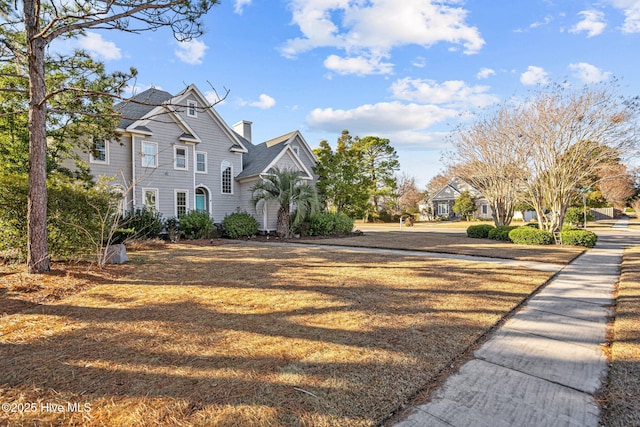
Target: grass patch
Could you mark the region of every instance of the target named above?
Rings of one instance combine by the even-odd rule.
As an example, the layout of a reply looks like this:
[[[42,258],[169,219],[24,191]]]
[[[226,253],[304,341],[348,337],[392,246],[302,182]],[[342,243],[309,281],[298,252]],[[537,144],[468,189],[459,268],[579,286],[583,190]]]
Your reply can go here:
[[[618,289],[613,343],[611,349],[611,362],[609,376],[609,384],[605,393],[604,424],[611,427],[636,426],[640,425],[640,247],[636,246],[625,250],[623,259],[621,279]]]
[[[484,263],[310,249],[227,244],[219,246],[173,245],[168,249],[134,254],[127,277],[104,276],[100,282],[75,295],[0,317],[0,402],[14,403],[88,404],[91,412],[0,412],[0,424],[92,425],[355,426],[376,426],[436,377],[505,315],[550,277],[548,273]],[[19,297],[17,291],[4,287],[1,302]]]
[[[361,236],[343,238],[301,241],[308,243],[316,244],[395,249],[399,249],[479,256],[526,261],[532,261],[562,264],[567,264],[584,252],[584,248],[571,247],[554,245],[549,246],[516,245],[509,242],[504,242],[487,239],[472,239],[461,233],[433,232],[367,231]]]

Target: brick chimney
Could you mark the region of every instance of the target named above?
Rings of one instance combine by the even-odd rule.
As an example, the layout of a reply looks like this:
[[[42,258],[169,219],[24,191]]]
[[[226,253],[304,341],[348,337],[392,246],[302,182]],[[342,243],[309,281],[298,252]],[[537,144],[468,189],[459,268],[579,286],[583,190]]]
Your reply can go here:
[[[233,125],[233,129],[234,131],[242,136],[250,142],[252,142],[252,122],[250,121],[243,120]]]

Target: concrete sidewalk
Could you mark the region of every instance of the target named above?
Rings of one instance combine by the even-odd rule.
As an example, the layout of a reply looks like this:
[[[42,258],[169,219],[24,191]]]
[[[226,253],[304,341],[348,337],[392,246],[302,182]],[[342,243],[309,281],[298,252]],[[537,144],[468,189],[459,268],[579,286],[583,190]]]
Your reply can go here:
[[[606,377],[608,368],[603,346],[607,332],[607,323],[612,315],[613,293],[619,275],[624,242],[617,236],[599,236],[599,244],[572,262],[515,314],[480,348],[474,352],[474,359],[466,363],[431,395],[431,402],[410,408],[404,420],[397,423],[397,427],[438,426],[577,426],[598,426],[600,418],[599,408],[593,396]]]

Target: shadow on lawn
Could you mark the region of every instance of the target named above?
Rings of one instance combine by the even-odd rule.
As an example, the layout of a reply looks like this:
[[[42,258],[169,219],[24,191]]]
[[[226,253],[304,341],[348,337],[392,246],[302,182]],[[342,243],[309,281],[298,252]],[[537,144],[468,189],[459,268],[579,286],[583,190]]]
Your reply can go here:
[[[283,265],[255,249],[237,248],[233,251],[213,251],[201,268],[187,275],[175,272],[171,280],[162,279],[167,271],[202,251],[182,250],[171,252],[172,266],[159,259],[147,261],[138,273],[113,283],[122,293],[115,295],[101,288],[85,294],[73,304],[40,305],[36,312],[56,323],[72,324],[74,328],[30,342],[0,343],[0,397],[4,389],[37,394],[37,390],[52,390],[64,396],[71,394],[93,400],[167,398],[186,401],[194,413],[208,405],[271,407],[278,413],[276,422],[287,425],[308,423],[310,413],[336,420],[352,419],[364,424],[377,424],[428,383],[531,292],[535,286],[521,292],[509,290],[508,283],[499,291],[483,280],[474,281],[466,267],[408,257],[393,257],[394,265],[390,265],[386,256],[352,255],[349,263],[340,260],[344,255],[308,251],[308,257],[300,256],[300,249],[278,249],[277,257],[301,276],[283,275]],[[311,298],[299,308],[272,306],[253,310],[250,302],[220,296],[224,291],[249,293],[259,301],[259,297],[289,300]],[[393,269],[411,273],[405,283],[387,287],[374,272],[393,273]],[[446,277],[450,287],[433,289],[421,286],[436,274]],[[364,318],[360,329],[351,329],[330,319]],[[154,296],[167,289],[179,291],[171,301],[154,303]],[[494,274],[496,270],[473,263],[477,277]],[[332,263],[332,268],[349,271],[339,278],[326,271],[326,263]],[[229,305],[242,306],[247,312],[230,312]],[[461,304],[467,297],[479,302],[477,306]],[[228,269],[236,261],[242,261],[242,270]],[[371,273],[370,279],[359,277],[364,267]],[[500,277],[508,279],[509,270]]]

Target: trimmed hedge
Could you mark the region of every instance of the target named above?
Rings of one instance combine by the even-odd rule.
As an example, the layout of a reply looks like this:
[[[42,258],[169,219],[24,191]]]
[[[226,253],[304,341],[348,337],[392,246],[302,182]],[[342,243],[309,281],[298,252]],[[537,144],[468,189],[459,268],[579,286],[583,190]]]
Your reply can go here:
[[[561,232],[562,245],[584,246],[589,248],[594,247],[597,242],[597,235],[591,231],[585,230],[572,229]]]
[[[258,223],[254,217],[248,213],[244,212],[237,212],[226,216],[222,222],[222,226],[224,230],[224,234],[229,238],[236,239],[243,237],[250,237],[257,234],[258,230]]]
[[[513,243],[517,244],[534,245],[548,245],[554,243],[553,235],[549,232],[535,228],[526,226],[518,227],[509,232],[509,237]]]
[[[208,213],[204,211],[192,210],[183,215],[178,219],[179,229],[184,237],[188,239],[205,239],[217,237],[217,230],[212,219]]]
[[[490,230],[488,234],[489,239],[512,242],[509,236],[509,232],[514,229],[519,227],[517,226],[499,226]]]
[[[120,229],[116,234],[116,240],[141,239],[153,239],[159,237],[165,225],[161,213],[155,211],[155,210],[142,207],[125,212],[120,222]]]
[[[333,213],[325,212],[314,215],[310,220],[309,227],[309,235],[316,236],[347,235],[351,233],[353,229],[354,223],[353,219],[342,213],[337,214]]]
[[[488,238],[489,232],[495,228],[494,226],[487,224],[482,224],[478,225],[472,225],[467,228],[467,236],[471,238]]]

